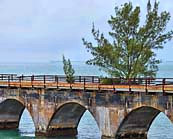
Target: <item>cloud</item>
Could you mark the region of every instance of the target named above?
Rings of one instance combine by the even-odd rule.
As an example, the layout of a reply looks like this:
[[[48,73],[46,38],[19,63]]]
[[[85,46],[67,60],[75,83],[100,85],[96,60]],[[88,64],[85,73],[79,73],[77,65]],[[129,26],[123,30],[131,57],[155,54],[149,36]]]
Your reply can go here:
[[[90,55],[86,51],[82,43],[81,38],[86,37],[87,39],[91,39],[91,33],[90,33],[93,21],[98,28],[105,33],[110,29],[107,23],[107,21],[114,12],[115,4],[120,5],[128,0],[120,0],[122,1],[114,0],[74,0],[65,0],[61,1],[53,0],[14,0],[16,1],[8,0],[0,0],[0,48],[4,55],[0,55],[0,61],[23,61],[22,56],[27,58],[28,61],[46,61],[51,60],[60,59],[62,54],[66,54],[70,58],[73,60],[83,60],[87,59]],[[161,9],[170,11],[173,14],[172,8],[170,0],[166,0],[160,4]],[[131,1],[136,5],[141,5],[143,12],[146,8],[146,1],[142,0],[138,1],[136,0]],[[171,54],[169,58],[173,58]],[[166,54],[162,54],[163,56]]]

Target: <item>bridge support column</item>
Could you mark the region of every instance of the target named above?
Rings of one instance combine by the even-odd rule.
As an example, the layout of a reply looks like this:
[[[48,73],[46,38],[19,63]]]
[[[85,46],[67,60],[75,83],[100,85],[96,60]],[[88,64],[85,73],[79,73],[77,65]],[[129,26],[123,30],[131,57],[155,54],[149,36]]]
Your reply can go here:
[[[115,139],[115,136],[118,128],[121,122],[122,118],[123,116],[124,118],[124,110],[121,110],[121,111],[114,107],[96,107],[96,120],[100,129],[102,135],[102,139]]]

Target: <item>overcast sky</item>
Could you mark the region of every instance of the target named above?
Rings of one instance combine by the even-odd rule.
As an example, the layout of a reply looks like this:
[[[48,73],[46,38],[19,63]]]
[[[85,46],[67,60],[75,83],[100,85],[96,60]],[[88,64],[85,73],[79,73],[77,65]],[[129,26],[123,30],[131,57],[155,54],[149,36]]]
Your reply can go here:
[[[82,43],[82,37],[84,37],[88,40],[91,40],[92,36],[91,33],[92,23],[94,22],[96,27],[106,34],[110,29],[106,21],[114,14],[114,10],[115,4],[120,5],[129,0],[60,0],[0,0],[0,62],[39,62],[55,60],[61,60],[63,54],[72,60],[78,61],[82,61],[87,59],[90,57]],[[164,50],[163,50],[158,53],[158,57],[164,60],[173,60],[173,42],[171,42],[166,45]],[[160,9],[169,11],[173,17],[173,9],[172,0],[160,0]],[[140,5],[142,9],[142,13],[141,15],[145,13],[146,5],[147,0],[131,0],[136,5]],[[168,26],[171,29],[173,22],[172,18]]]

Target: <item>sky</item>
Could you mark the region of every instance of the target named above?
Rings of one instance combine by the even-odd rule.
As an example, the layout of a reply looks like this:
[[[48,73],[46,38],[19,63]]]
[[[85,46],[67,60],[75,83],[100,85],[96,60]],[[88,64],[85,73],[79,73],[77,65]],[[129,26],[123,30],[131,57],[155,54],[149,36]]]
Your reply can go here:
[[[115,5],[120,5],[129,0],[60,0],[0,0],[0,52],[1,50],[0,58],[0,62],[39,62],[58,61],[62,60],[63,53],[67,58],[69,58],[73,61],[84,61],[90,58],[91,56],[86,50],[86,49],[82,42],[83,37],[87,40],[93,40],[91,33],[92,23],[94,22],[96,28],[97,28],[106,35],[110,28],[107,22],[111,15],[114,15],[114,9]],[[168,42],[163,50],[159,51],[157,56],[164,61],[173,61],[173,42]],[[173,18],[173,7],[172,0],[160,0],[160,10],[165,10],[170,12]],[[141,6],[141,17],[145,14],[146,8],[147,0],[131,0],[133,4]],[[173,19],[172,17],[168,25],[168,30],[172,28]]]

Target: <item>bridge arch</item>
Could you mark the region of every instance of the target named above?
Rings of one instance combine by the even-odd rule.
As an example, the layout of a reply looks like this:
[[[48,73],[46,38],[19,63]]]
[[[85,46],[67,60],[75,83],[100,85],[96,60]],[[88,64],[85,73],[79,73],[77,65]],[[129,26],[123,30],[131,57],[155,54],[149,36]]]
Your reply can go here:
[[[74,136],[78,134],[78,130],[77,129],[81,119],[85,112],[88,110],[96,122],[98,128],[98,124],[92,111],[89,110],[89,109],[79,102],[72,101],[74,102],[67,102],[60,105],[58,107],[55,111],[50,120],[47,129],[47,133],[48,135],[59,136],[63,136],[68,135]]]
[[[0,129],[17,129],[19,126],[20,120],[24,110],[26,108],[30,114],[31,117],[33,122],[34,122],[32,115],[29,110],[25,107],[24,102],[21,101],[21,100],[10,98],[8,98],[4,100],[0,103]],[[34,125],[35,127],[35,122]]]
[[[118,138],[123,138],[121,139],[128,138],[145,138],[143,139],[147,138],[147,134],[151,125],[153,121],[158,115],[161,111],[158,109],[153,107],[145,106],[141,106],[143,107],[139,107],[133,110],[125,116],[124,120],[121,123],[117,131],[116,136]]]

